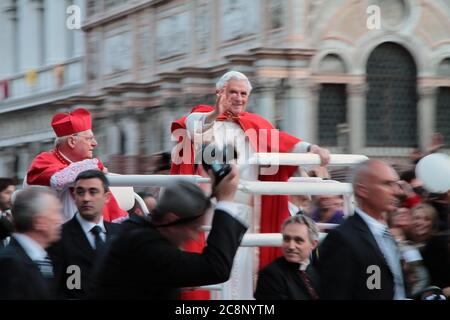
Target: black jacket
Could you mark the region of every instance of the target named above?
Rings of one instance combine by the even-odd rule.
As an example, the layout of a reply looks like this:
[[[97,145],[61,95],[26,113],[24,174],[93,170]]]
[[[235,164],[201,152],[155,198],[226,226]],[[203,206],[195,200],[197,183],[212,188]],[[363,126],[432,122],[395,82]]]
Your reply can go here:
[[[52,299],[56,297],[55,292],[55,288],[53,279],[46,279],[41,273],[37,265],[30,259],[21,246],[13,237],[7,247],[0,249],[0,300],[33,300]]]
[[[305,285],[299,274],[299,264],[288,262],[284,257],[280,257],[260,271],[254,296],[258,300],[310,300],[311,298]],[[309,265],[306,270],[306,273],[310,279],[312,286],[318,294],[319,290],[319,275],[313,266]]]
[[[97,254],[90,244],[81,226],[75,216],[63,225],[61,239],[47,250],[54,264],[55,270],[55,276],[57,281],[60,298],[67,299],[83,299],[87,297],[92,281],[92,272],[94,265],[98,259]],[[81,273],[81,289],[74,288],[69,289],[67,285],[68,278],[75,274],[74,271],[67,272],[69,266],[79,266]],[[104,225],[106,230],[106,244],[108,244],[113,237],[119,233],[121,225],[104,221]]]
[[[223,282],[229,279],[235,253],[246,230],[243,225],[228,214],[220,210],[216,210],[214,216],[211,230],[207,240],[207,244],[202,254],[185,252],[174,246],[157,230],[149,220],[139,217],[133,217],[123,223],[124,228],[118,238],[114,240],[96,272],[93,298],[108,299],[178,299],[179,288],[214,284]]]
[[[392,300],[394,297],[394,284],[393,275],[376,241],[369,228],[359,214],[355,213],[342,224],[328,234],[319,248],[319,271],[321,279],[321,298],[326,299],[387,300]],[[367,284],[375,283],[369,277],[376,274],[370,266],[379,267],[380,283],[380,288],[369,289],[373,287]]]

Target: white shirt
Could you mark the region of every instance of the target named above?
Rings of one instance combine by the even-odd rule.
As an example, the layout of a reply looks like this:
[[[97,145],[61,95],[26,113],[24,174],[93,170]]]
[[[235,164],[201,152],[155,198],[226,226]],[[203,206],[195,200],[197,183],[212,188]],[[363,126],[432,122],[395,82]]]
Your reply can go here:
[[[393,247],[390,243],[395,243],[395,241],[392,237],[393,242],[388,241],[383,235],[384,230],[387,228],[387,225],[380,222],[364,212],[359,208],[355,208],[355,210],[360,216],[367,225],[369,229],[374,237],[377,243],[380,250],[384,256],[387,263],[394,277],[395,288],[394,291],[394,300],[401,300],[406,298],[404,284],[403,276],[400,258],[400,253],[397,247]]]
[[[81,227],[92,248],[95,250],[95,237],[94,235],[91,231],[94,226],[98,225],[101,229],[100,237],[101,237],[103,241],[106,241],[106,229],[104,225],[103,218],[101,218],[98,224],[88,221],[85,219],[77,212],[76,214],[76,218],[80,224]]]
[[[241,210],[241,206],[238,204],[234,202],[224,201],[219,201],[215,207],[215,209],[218,209],[223,211],[230,215],[241,223],[246,227],[249,227],[248,218],[248,211],[246,210]]]
[[[44,260],[47,256],[47,253],[43,247],[33,239],[26,235],[21,233],[13,233],[13,238],[17,240],[17,241],[31,260],[36,261],[40,261]]]

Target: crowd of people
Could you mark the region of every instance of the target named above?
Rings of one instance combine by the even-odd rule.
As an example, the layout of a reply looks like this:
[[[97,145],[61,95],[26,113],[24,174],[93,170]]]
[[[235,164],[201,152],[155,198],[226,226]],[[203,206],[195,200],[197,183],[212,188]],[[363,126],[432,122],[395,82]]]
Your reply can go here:
[[[107,168],[92,154],[97,145],[89,111],[81,108],[69,113],[57,113],[50,122],[56,136],[55,149],[39,154],[31,163],[22,188],[16,191],[16,180],[0,177],[0,299],[147,299],[210,298],[194,288],[225,282],[221,299],[273,299],[306,300],[329,299],[418,299],[428,297],[443,298],[450,296],[450,251],[449,228],[450,191],[438,195],[424,190],[413,169],[399,173],[386,162],[371,159],[360,164],[354,169],[351,180],[355,199],[355,211],[346,215],[342,196],[264,196],[260,200],[238,190],[238,180],[286,181],[300,171],[296,166],[279,166],[277,171],[264,174],[247,160],[256,152],[310,152],[319,156],[321,166],[313,174],[329,176],[325,168],[330,158],[328,150],[277,130],[266,119],[245,110],[252,88],[247,76],[233,70],[222,76],[216,86],[216,106],[195,106],[189,115],[173,122],[172,131],[179,143],[172,156],[171,174],[200,174],[211,178],[210,188],[206,189],[189,182],[175,182],[160,191],[159,195],[141,194],[150,215],[136,204],[129,212],[122,210],[110,190]],[[205,143],[220,149],[231,144],[237,152],[225,175],[219,175],[217,167],[204,167],[196,156]],[[282,248],[242,248],[239,243],[246,232],[282,233]],[[320,242],[318,224],[324,223],[337,225]],[[211,226],[207,238],[201,228],[210,222]],[[272,136],[277,136],[278,146],[273,143]]]

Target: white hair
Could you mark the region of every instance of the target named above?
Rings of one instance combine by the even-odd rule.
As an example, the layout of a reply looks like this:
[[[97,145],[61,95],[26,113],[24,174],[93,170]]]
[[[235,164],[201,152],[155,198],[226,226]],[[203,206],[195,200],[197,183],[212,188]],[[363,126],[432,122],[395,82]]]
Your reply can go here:
[[[226,73],[217,81],[216,85],[216,89],[219,90],[223,88],[226,84],[228,82],[231,80],[239,80],[246,81],[249,92],[250,93],[252,89],[252,86],[248,78],[243,73],[236,71],[230,71]]]
[[[54,146],[55,148],[62,145],[63,144],[68,140],[69,135],[66,136],[58,137],[55,138],[54,142]]]

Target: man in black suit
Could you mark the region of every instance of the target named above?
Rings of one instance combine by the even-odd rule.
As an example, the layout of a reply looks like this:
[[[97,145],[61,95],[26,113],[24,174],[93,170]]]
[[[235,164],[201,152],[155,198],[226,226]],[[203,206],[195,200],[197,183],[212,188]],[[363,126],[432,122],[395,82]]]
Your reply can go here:
[[[59,292],[62,298],[75,299],[85,299],[91,285],[92,270],[97,258],[104,250],[106,244],[120,229],[121,225],[103,221],[103,208],[109,199],[110,195],[108,180],[102,172],[98,170],[88,170],[79,174],[75,180],[75,185],[72,192],[74,200],[78,210],[74,217],[63,225],[61,240],[51,247],[49,251],[55,266],[58,283]]]
[[[387,228],[386,215],[395,210],[398,206],[401,190],[398,184],[399,178],[394,169],[382,161],[376,160],[369,160],[359,165],[355,172],[353,180],[353,189],[358,205],[354,214],[341,225],[329,233],[319,248],[319,269],[322,287],[321,297],[325,299],[344,299],[381,300],[404,299],[405,294],[404,282],[399,250],[392,236]]]
[[[179,247],[187,240],[197,238],[205,221],[205,215],[210,205],[210,200],[198,186],[189,182],[181,181],[166,188],[162,194],[150,218],[136,216],[123,223],[124,227],[119,236],[111,244],[96,273],[94,289],[94,298],[107,299],[177,299],[180,287],[190,287],[214,284],[224,282],[229,278],[236,251],[247,228],[242,217],[232,201],[237,188],[238,176],[236,167],[232,165],[232,171],[213,189],[218,202],[214,212],[211,230],[207,239],[207,244],[202,253],[193,253],[182,251]],[[209,172],[212,179],[213,175]]]
[[[318,246],[318,230],[313,220],[302,214],[287,218],[283,224],[282,229],[283,242],[282,247],[283,256],[277,259],[259,272],[257,285],[254,296],[258,300],[318,300],[319,276],[317,272],[310,262],[311,253]]]
[[[55,298],[55,294],[53,278],[53,268],[45,250],[49,245],[60,238],[62,219],[62,207],[55,193],[47,187],[39,186],[32,186],[17,193],[12,209],[12,214],[15,231],[8,246],[0,250],[0,300],[26,300],[49,299]]]

